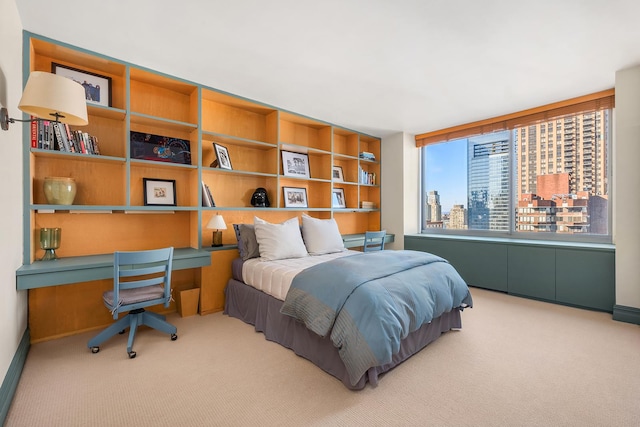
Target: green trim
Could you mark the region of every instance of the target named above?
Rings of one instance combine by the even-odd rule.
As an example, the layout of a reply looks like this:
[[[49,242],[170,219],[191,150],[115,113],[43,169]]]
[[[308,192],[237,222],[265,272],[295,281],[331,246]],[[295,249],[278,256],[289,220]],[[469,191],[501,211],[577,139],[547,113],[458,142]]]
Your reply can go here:
[[[639,308],[623,306],[619,305],[614,305],[613,312],[613,320],[636,324],[640,325],[640,310]]]
[[[26,329],[7,372],[4,380],[0,388],[0,425],[4,425],[10,407],[17,388],[30,346],[30,336],[29,329]]]

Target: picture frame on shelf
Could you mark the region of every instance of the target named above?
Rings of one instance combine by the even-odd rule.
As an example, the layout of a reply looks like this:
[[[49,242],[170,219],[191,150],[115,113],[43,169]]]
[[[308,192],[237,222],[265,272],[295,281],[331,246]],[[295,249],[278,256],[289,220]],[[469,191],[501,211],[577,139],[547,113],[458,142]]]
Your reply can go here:
[[[214,151],[216,156],[216,158],[210,167],[215,167],[223,169],[232,170],[232,166],[229,153],[227,148],[217,143],[213,142]]]
[[[144,206],[177,206],[176,201],[176,181],[172,180],[151,178],[143,178],[144,202]]]
[[[334,188],[332,191],[332,207],[335,208],[346,208],[346,202],[345,193],[343,188]]]
[[[281,150],[283,175],[289,177],[310,178],[309,158],[307,154]]]
[[[333,180],[339,182],[344,182],[344,177],[343,170],[341,166],[333,166],[332,175]]]
[[[284,203],[285,208],[308,208],[308,202],[306,188],[296,187],[283,187]]]
[[[92,104],[110,107],[112,99],[111,77],[106,76],[83,70],[52,62],[52,73],[69,78],[77,82],[83,86],[85,90],[85,96],[87,103]]]

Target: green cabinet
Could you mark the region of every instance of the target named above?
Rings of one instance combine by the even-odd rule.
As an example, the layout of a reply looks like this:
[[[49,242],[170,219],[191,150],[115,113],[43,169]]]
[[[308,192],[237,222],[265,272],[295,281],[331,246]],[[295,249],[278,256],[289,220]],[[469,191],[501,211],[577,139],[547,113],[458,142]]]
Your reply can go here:
[[[615,250],[613,245],[586,245],[536,241],[524,241],[513,239],[489,239],[462,237],[414,235],[407,235],[405,239],[405,249],[429,252],[443,257],[451,263],[470,286],[506,292],[510,294],[591,309],[612,312],[615,301]]]
[[[508,248],[508,256],[507,260],[508,272],[508,292],[512,294],[528,296],[541,299],[550,300],[554,300],[556,292],[556,261],[554,248],[523,246],[500,245]]]

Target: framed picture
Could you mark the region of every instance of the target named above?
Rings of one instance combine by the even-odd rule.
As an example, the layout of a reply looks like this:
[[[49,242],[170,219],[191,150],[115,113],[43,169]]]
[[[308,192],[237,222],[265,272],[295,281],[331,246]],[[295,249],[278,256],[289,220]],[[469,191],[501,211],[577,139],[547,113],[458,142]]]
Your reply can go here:
[[[335,188],[333,189],[332,198],[332,207],[335,208],[346,208],[346,200],[345,196],[344,189],[340,188]]]
[[[176,206],[176,181],[174,180],[157,179],[149,178],[143,178],[144,198],[144,206]]]
[[[306,190],[305,188],[289,187],[283,187],[284,199],[284,204],[286,208],[308,208],[308,203]]]
[[[343,170],[341,166],[333,166],[333,170],[332,177],[334,181],[344,182],[344,179]]]
[[[190,142],[186,140],[164,136],[144,133],[140,132],[130,131],[130,152],[131,158],[136,159],[159,161],[177,163],[191,165],[190,146]]]
[[[81,84],[85,90],[85,96],[87,103],[111,107],[111,78],[90,72],[55,63],[52,63],[52,74],[61,75],[71,79]]]
[[[310,178],[309,159],[307,154],[286,151],[282,151],[282,158],[283,172],[284,176],[304,178]]]
[[[212,167],[218,167],[224,169],[232,170],[232,167],[229,154],[227,148],[214,142],[213,144],[215,153],[216,155],[216,159],[212,165]]]

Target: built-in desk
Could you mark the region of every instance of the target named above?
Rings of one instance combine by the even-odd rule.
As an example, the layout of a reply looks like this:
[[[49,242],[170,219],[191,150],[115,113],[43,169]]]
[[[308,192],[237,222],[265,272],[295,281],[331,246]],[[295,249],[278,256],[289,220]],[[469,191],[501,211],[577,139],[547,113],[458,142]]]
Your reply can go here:
[[[365,235],[364,232],[359,234],[348,234],[342,235],[343,241],[346,249],[347,248],[362,247],[364,244],[364,239]],[[385,239],[385,244],[389,243],[394,242],[394,234],[386,234]]]
[[[16,272],[17,289],[22,290],[61,285],[104,279],[113,278],[113,266],[114,258],[113,254],[96,255],[62,258],[46,261],[37,261],[32,264],[20,267]],[[179,270],[207,266],[211,264],[210,252],[191,248],[180,248],[174,250],[173,265],[173,270]]]

